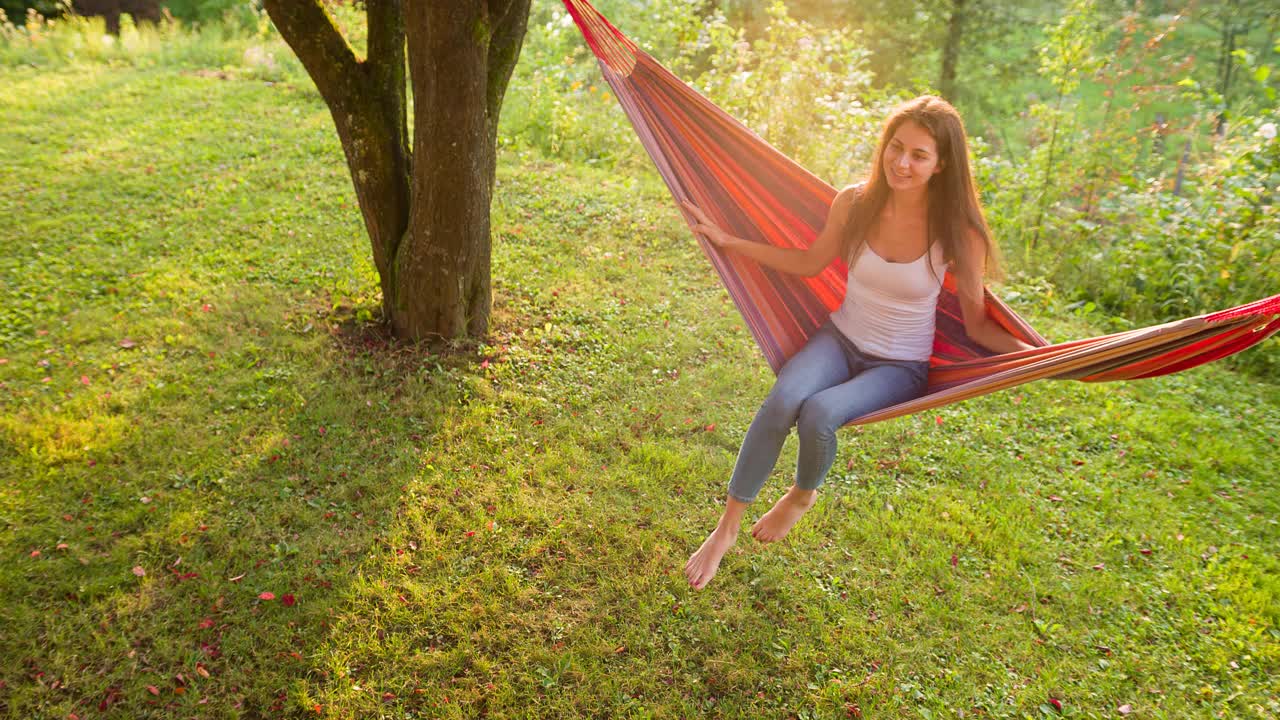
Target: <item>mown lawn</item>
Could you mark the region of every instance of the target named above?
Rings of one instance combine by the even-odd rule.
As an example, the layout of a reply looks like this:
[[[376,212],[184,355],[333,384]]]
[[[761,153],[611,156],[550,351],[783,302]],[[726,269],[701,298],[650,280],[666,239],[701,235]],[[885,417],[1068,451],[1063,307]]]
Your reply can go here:
[[[785,544],[759,548],[745,532],[707,591],[691,592],[680,569],[715,520],[738,444],[771,376],[655,176],[560,165],[512,151],[503,156],[495,206],[494,317],[488,342],[441,352],[390,342],[368,318],[377,312],[376,284],[358,211],[327,111],[311,88],[182,71],[88,66],[0,70],[0,459],[0,711],[15,718],[326,717],[1001,717],[1262,718],[1280,715],[1280,472],[1280,388],[1215,367],[1133,384],[1043,383],[844,434],[838,465],[814,510]],[[1093,332],[1024,286],[1017,309],[1057,340]],[[751,520],[784,489],[792,445]]]

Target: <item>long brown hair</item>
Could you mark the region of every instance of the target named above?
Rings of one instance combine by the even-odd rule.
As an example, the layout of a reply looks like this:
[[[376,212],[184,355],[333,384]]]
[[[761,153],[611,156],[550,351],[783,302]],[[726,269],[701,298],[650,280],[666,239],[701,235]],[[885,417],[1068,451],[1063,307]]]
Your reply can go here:
[[[906,102],[895,108],[886,121],[868,174],[851,208],[844,240],[844,256],[851,264],[865,243],[868,230],[875,225],[892,191],[886,179],[883,162],[886,149],[897,130],[904,122],[913,121],[925,129],[934,139],[942,169],[928,180],[928,253],[939,242],[945,261],[959,266],[963,261],[963,249],[969,229],[977,230],[986,245],[986,275],[996,277],[1000,274],[998,253],[983,215],[972,176],[963,122],[955,108],[941,97],[925,95]]]

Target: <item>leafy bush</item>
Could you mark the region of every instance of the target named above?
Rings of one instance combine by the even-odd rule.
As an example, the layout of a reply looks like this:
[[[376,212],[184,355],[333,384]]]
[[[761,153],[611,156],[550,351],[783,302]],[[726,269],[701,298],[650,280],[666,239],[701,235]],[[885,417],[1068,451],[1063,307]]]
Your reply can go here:
[[[1177,30],[1176,26],[1154,28],[1144,42],[1139,23],[1131,16],[1114,39],[1083,31],[1066,21],[1050,30],[1041,70],[1060,92],[1053,102],[1034,105],[1027,114],[1032,148],[1024,159],[991,155],[977,164],[992,226],[1022,273],[1049,277],[1071,304],[1095,312],[1094,321],[1117,330],[1205,313],[1274,294],[1280,286],[1280,218],[1275,210],[1280,183],[1280,141],[1274,140],[1278,116],[1274,90],[1264,84],[1271,72],[1268,66],[1253,68],[1252,81],[1265,85],[1256,95],[1267,102],[1240,110],[1223,137],[1213,135],[1220,100],[1177,75],[1186,67],[1157,54],[1161,40]],[[1172,100],[1191,111],[1178,131],[1186,136],[1187,157],[1171,173],[1162,167],[1153,109]],[[1246,353],[1232,360],[1239,366],[1275,377],[1280,369],[1273,339],[1269,351]],[[1075,17],[1097,18],[1093,1],[1076,2]],[[1092,103],[1085,93],[1104,88],[1100,102]]]
[[[10,22],[17,24],[25,24],[29,16],[33,12],[43,17],[54,17],[62,14],[64,10],[64,3],[59,0],[0,0],[0,9]]]

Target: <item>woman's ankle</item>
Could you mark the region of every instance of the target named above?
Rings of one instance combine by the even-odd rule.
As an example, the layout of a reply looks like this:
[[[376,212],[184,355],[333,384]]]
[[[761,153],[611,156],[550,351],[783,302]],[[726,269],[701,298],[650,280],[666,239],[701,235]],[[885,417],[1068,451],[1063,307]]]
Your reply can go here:
[[[794,485],[787,491],[787,498],[791,501],[800,503],[810,505],[816,502],[817,489],[806,490]]]

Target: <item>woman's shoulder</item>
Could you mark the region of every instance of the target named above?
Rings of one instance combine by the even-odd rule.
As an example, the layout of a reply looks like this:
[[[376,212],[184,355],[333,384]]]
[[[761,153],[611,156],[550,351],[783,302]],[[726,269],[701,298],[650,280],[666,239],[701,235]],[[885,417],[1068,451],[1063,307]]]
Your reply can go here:
[[[863,181],[843,187],[837,194],[833,203],[835,205],[852,206],[862,194],[865,186]]]

